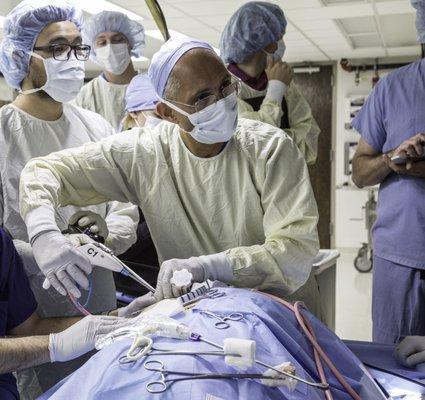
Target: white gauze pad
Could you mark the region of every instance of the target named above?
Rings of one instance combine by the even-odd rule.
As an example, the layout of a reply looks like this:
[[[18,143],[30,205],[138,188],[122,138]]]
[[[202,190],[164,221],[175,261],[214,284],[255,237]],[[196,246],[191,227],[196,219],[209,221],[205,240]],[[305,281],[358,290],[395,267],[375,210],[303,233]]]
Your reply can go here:
[[[229,365],[240,369],[245,370],[253,366],[255,361],[256,343],[255,341],[251,340],[235,338],[226,338],[224,341],[224,345],[223,347],[225,355],[225,363]]]

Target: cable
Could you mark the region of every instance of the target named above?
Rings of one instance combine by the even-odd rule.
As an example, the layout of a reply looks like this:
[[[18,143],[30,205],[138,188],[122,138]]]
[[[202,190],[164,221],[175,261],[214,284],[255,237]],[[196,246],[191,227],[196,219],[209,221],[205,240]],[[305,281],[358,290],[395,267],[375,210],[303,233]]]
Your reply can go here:
[[[267,297],[271,298],[285,306],[287,308],[294,312],[296,318],[302,329],[313,347],[316,364],[320,378],[322,379],[322,383],[326,384],[327,383],[320,357],[322,358],[338,381],[352,398],[356,400],[361,400],[360,396],[355,391],[347,382],[320,346],[314,333],[314,331],[309,321],[305,319],[301,312],[300,307],[304,306],[302,302],[297,302],[293,305],[274,295],[257,291]],[[332,397],[330,391],[326,391],[326,399],[332,400]]]
[[[92,292],[92,287],[93,287],[91,279],[89,277],[89,289],[87,297],[85,303],[82,305],[76,298],[73,294],[68,291],[67,292],[69,298],[76,309],[81,312],[81,314],[86,316],[91,314],[86,308],[90,300]]]

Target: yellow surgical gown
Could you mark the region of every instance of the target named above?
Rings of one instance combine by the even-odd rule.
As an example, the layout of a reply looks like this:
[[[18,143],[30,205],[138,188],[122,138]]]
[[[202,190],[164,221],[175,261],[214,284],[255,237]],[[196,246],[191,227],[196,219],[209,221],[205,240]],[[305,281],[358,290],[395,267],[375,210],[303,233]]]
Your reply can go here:
[[[309,104],[292,82],[287,89],[285,96],[288,107],[288,116],[290,128],[285,131],[295,142],[306,160],[307,164],[314,164],[317,157],[318,137],[320,133],[320,129],[313,116]],[[238,100],[238,109],[240,117],[261,121],[279,127],[283,113],[281,104],[265,99],[258,111],[254,111],[251,105],[247,103],[244,99],[249,99],[266,95],[266,90],[260,91],[253,89],[244,83],[242,83],[241,90]]]
[[[94,204],[110,200],[129,201],[141,207],[161,261],[173,258],[184,258],[226,251],[234,270],[234,286],[259,288],[283,296],[292,293],[306,281],[311,271],[311,261],[318,251],[317,223],[318,215],[305,161],[295,144],[282,130],[257,121],[240,119],[235,134],[219,154],[210,158],[200,158],[191,153],[183,143],[177,125],[165,122],[152,131],[148,128],[132,130],[95,143],[89,143],[81,147],[54,153],[46,157],[34,159],[26,166],[21,176],[20,191],[20,204],[23,217],[41,205],[56,207],[60,204]]]

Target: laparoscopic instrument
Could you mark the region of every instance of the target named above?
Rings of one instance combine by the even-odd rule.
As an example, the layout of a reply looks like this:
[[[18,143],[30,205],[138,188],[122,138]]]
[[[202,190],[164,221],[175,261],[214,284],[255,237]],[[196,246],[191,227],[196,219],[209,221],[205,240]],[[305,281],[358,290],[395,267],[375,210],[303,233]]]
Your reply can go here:
[[[119,273],[132,279],[140,284],[153,293],[155,292],[155,288],[152,286],[117,257],[112,250],[100,242],[102,238],[97,235],[92,233],[89,228],[82,229],[76,224],[69,228],[79,233],[85,234],[96,241],[77,247],[77,250],[89,258],[92,265],[96,267],[100,267]],[[89,291],[86,303],[82,306],[71,293],[68,294],[75,307],[84,315],[88,315],[89,313],[85,308],[90,298],[92,286],[90,281]]]
[[[234,374],[230,373],[215,373],[217,374],[207,373],[204,374],[187,372],[167,370],[163,362],[159,360],[149,360],[144,363],[144,368],[150,371],[159,372],[161,377],[157,380],[151,381],[146,384],[146,390],[152,394],[162,393],[166,391],[170,383],[187,380],[214,379],[262,379],[283,380],[286,378],[279,378],[267,376],[263,374],[250,374],[238,373]],[[167,378],[168,375],[176,375],[181,377],[175,378]]]
[[[203,336],[195,332],[191,332],[190,328],[182,324],[173,323],[169,326],[177,333],[172,335],[171,331],[167,332],[166,336],[181,339],[185,339],[193,341],[200,341],[208,344],[220,350],[219,352],[215,351],[195,352],[175,350],[167,350],[154,348],[152,339],[144,334],[135,336],[133,344],[126,356],[120,358],[119,361],[122,364],[127,364],[134,363],[143,357],[146,357],[150,355],[160,355],[159,352],[161,352],[165,355],[177,354],[184,355],[192,355],[197,356],[201,355],[226,356],[233,356],[233,354],[226,354],[224,347],[207,339]],[[292,373],[281,370],[273,366],[259,360],[255,359],[255,363],[268,369],[277,372],[280,376],[284,376],[318,389],[325,390],[329,390],[329,385],[326,383],[309,381],[298,376]],[[127,336],[127,332],[122,332],[122,336]],[[115,341],[117,337],[116,333],[114,337]]]

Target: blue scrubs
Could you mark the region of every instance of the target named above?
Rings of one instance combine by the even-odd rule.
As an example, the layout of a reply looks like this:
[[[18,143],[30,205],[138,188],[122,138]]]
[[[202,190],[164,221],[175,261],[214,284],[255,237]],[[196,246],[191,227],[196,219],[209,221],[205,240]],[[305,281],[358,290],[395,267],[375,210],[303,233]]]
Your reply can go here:
[[[23,268],[22,262],[15,249],[11,239],[1,227],[0,230],[0,337],[4,336],[11,330],[24,322],[36,311],[37,305],[36,301],[30,288],[28,280]],[[0,375],[0,400],[15,400],[19,398],[15,380],[12,373]]]
[[[425,268],[425,179],[391,173],[380,185],[377,209],[377,220],[373,229],[374,267],[373,304],[372,316],[373,322],[373,341],[385,343],[394,343],[407,335],[425,335],[424,317],[425,313],[425,286],[422,279]],[[425,133],[425,59],[399,69],[381,79],[353,122],[353,126],[373,149],[380,153],[386,153],[396,148],[403,142],[419,133]]]

